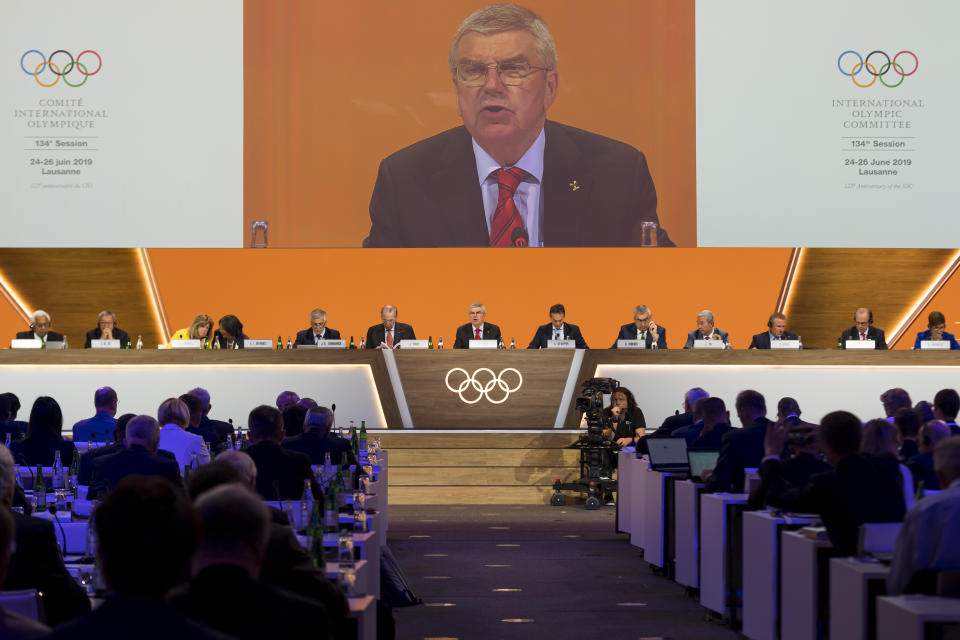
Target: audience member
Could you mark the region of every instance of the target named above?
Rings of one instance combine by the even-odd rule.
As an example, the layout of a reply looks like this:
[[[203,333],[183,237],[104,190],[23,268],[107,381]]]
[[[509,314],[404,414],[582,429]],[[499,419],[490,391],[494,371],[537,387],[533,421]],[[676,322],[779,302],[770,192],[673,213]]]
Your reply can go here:
[[[726,434],[734,430],[730,423],[730,416],[723,400],[719,397],[699,398],[695,404],[695,414],[702,418],[694,425],[674,432],[673,436],[686,437],[689,449],[719,449]]]
[[[256,491],[266,500],[296,500],[301,498],[304,488],[304,481],[308,480],[313,483],[314,498],[318,498],[322,495],[319,488],[313,480],[310,458],[305,454],[296,451],[285,449],[280,446],[284,434],[281,415],[276,408],[264,404],[250,411],[248,422],[248,428],[250,444],[246,452],[253,460],[257,468]]]
[[[898,451],[898,458],[902,461],[908,460],[919,452],[917,441],[920,425],[920,418],[917,410],[909,408],[898,409],[894,417],[894,425],[897,429],[899,438],[900,445]]]
[[[337,436],[331,432],[334,421],[334,413],[326,407],[316,407],[307,411],[303,423],[303,432],[298,435],[284,440],[282,444],[283,448],[306,454],[310,459],[312,465],[319,465],[324,463],[326,454],[330,453],[332,465],[341,465],[345,454],[349,464],[356,464],[349,441]]]
[[[758,391],[746,390],[738,394],[735,404],[736,411],[743,428],[731,431],[723,437],[715,470],[704,472],[705,492],[731,492],[743,493],[745,485],[745,469],[758,467],[764,455],[763,441],[769,421],[766,417],[767,411],[764,397]]]
[[[704,402],[709,398],[699,398],[693,403],[692,410],[692,424],[678,429],[670,434],[670,437],[684,437],[690,446],[699,436],[704,426],[703,417],[703,408]]]
[[[301,434],[303,430],[305,417],[308,409],[298,404],[293,404],[282,410],[282,417],[286,439]]]
[[[162,425],[159,440],[159,448],[173,453],[181,470],[190,465],[195,455],[199,464],[205,464],[209,462],[210,456],[209,450],[203,446],[204,441],[202,437],[185,431],[189,421],[189,409],[179,398],[168,398],[158,407],[158,422]]]
[[[214,420],[209,417],[209,413],[212,406],[209,391],[199,387],[191,390],[188,393],[197,397],[201,400],[203,406],[202,411],[202,417],[199,427],[203,430],[211,430],[217,433],[221,443],[233,438],[235,433],[233,425],[229,422]]]
[[[130,413],[121,415],[117,420],[113,431],[111,444],[100,447],[91,448],[82,454],[79,459],[77,485],[89,486],[91,482],[93,469],[93,462],[100,457],[116,453],[124,449],[123,439],[125,434],[126,426],[129,421],[136,416]]]
[[[914,411],[917,412],[921,425],[934,419],[933,410],[933,405],[930,401],[922,400],[917,402],[914,407]]]
[[[94,397],[94,404],[96,412],[93,417],[76,422],[73,426],[72,432],[74,442],[110,442],[116,422],[114,417],[117,411],[118,399],[117,393],[110,387],[103,387],[96,390]]]
[[[942,493],[922,498],[906,515],[903,526],[898,535],[893,559],[887,581],[887,593],[891,595],[915,592],[931,592],[928,583],[933,582],[934,570],[960,569],[960,546],[955,537],[960,528],[960,437],[954,436],[939,442],[934,449],[934,460],[935,472],[943,489]]]
[[[21,407],[20,401],[17,395],[11,392],[0,394],[0,416],[4,415],[4,402],[6,405],[6,412],[7,418],[4,420],[0,420],[0,443],[5,442],[6,436],[9,432],[13,441],[24,437],[27,427],[27,422],[17,420],[18,414]]]
[[[313,399],[308,397],[305,397],[300,399],[297,403],[297,405],[307,410],[317,407],[318,403]]]
[[[919,487],[922,481],[924,489],[940,490],[940,485],[934,467],[933,451],[937,444],[951,435],[949,427],[941,421],[935,420],[922,425],[919,434],[919,453],[908,460],[907,465],[913,474],[915,486]]]
[[[943,421],[950,429],[953,435],[960,435],[960,428],[955,421],[960,410],[960,396],[955,389],[948,389],[939,390],[934,398],[933,407],[933,415],[935,419]]]
[[[827,414],[823,419],[820,428],[821,447],[826,461],[834,470],[812,475],[805,486],[790,488],[785,481],[780,456],[786,443],[789,429],[782,425],[770,425],[765,432],[763,461],[759,468],[761,479],[768,487],[766,495],[767,503],[778,508],[801,513],[816,513],[822,518],[837,555],[843,556],[855,554],[859,526],[868,523],[901,521],[905,512],[901,476],[894,456],[870,456],[859,453],[862,429],[860,420],[850,412],[838,411]]]
[[[11,444],[11,451],[18,464],[33,466],[40,465],[48,468],[54,464],[55,453],[59,451],[62,465],[67,468],[71,465],[76,451],[74,443],[63,439],[61,433],[63,422],[62,411],[56,400],[48,396],[41,396],[36,399],[32,407],[25,439]]]
[[[217,432],[212,428],[203,428],[200,426],[203,415],[203,405],[201,400],[196,396],[190,393],[186,393],[178,397],[186,406],[189,414],[188,421],[188,425],[184,431],[202,437],[211,451],[219,450],[222,440]]]
[[[282,391],[278,396],[276,400],[276,405],[279,411],[283,412],[288,406],[296,405],[300,398],[298,394],[292,391]]]
[[[101,499],[129,475],[157,476],[165,478],[177,487],[182,486],[179,466],[175,458],[157,455],[157,450],[160,434],[159,424],[152,416],[142,415],[130,420],[126,427],[123,441],[125,449],[96,459],[93,463],[92,479],[89,495]]]
[[[782,462],[780,476],[786,489],[795,489],[805,486],[815,474],[831,470],[831,466],[822,460],[818,426],[800,421],[794,422],[790,416],[780,416],[777,423],[787,429],[787,459]],[[747,505],[750,510],[763,509],[767,504],[767,496],[770,490],[770,483],[761,476],[760,484],[750,493]]]
[[[96,511],[97,556],[107,592],[106,601],[88,614],[56,629],[51,638],[69,640],[80,638],[158,640],[227,638],[219,633],[176,612],[164,599],[168,591],[187,577],[191,558],[197,542],[198,528],[197,519],[186,496],[164,478],[132,476],[125,479],[109,494]]]
[[[802,412],[796,399],[786,396],[778,400],[777,411],[777,424],[785,425],[792,429],[803,427],[817,429],[818,425],[804,421],[800,417]]]
[[[7,640],[33,640],[49,633],[50,628],[31,619],[5,609],[0,605],[0,638]],[[14,545],[15,531],[15,526],[12,514],[5,508],[0,508],[0,589],[3,588]]]
[[[902,489],[906,510],[912,508],[914,501],[914,486],[912,474],[906,466],[900,463],[898,458],[899,442],[896,428],[884,419],[874,419],[864,424],[861,438],[860,453],[876,456],[891,456],[897,458],[902,480]]]
[[[51,521],[11,511],[15,485],[15,466],[12,454],[5,446],[0,445],[0,509],[12,515],[15,529],[15,548],[8,564],[4,588],[9,590],[36,589],[44,594],[44,606],[47,624],[55,626],[90,610],[90,602],[85,592],[67,571],[63,563],[53,525]]]
[[[281,591],[259,580],[270,535],[271,523],[267,508],[260,499],[236,482],[211,489],[196,498],[195,505],[201,525],[200,540],[191,563],[191,580],[189,585],[171,594],[170,603],[181,613],[237,638],[255,640],[271,637],[293,637],[302,635],[308,628],[314,637],[325,638],[329,633],[326,610],[318,603],[289,592]]]
[[[630,445],[635,439],[644,435],[646,426],[642,410],[638,407],[634,396],[630,390],[625,387],[619,387],[610,394],[610,405],[603,412],[605,418],[611,422],[612,427],[604,432],[604,436],[611,438],[622,446]]]
[[[893,388],[887,390],[881,394],[880,399],[884,409],[886,421],[892,424],[897,410],[911,407],[912,403],[908,392],[901,388]]]
[[[647,438],[656,437],[668,437],[675,431],[679,429],[693,424],[693,406],[697,399],[703,397],[709,397],[709,393],[698,386],[689,390],[684,394],[683,403],[684,412],[667,417],[657,430],[638,439],[637,444],[637,451],[641,453],[647,453],[648,450],[646,442]]]

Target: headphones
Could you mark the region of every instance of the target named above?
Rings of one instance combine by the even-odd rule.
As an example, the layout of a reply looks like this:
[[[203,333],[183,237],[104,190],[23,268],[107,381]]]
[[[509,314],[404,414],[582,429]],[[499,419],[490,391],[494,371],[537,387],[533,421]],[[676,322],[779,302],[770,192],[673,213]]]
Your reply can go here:
[[[868,309],[868,315],[869,313],[868,320],[868,325],[872,325],[874,320],[873,317],[872,310]],[[856,324],[856,314],[855,312],[854,321]]]

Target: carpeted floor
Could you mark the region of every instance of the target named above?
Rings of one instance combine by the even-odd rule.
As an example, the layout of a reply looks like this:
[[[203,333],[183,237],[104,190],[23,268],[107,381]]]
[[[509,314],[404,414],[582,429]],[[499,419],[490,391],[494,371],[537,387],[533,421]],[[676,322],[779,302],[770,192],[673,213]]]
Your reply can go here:
[[[423,605],[394,610],[398,640],[419,640],[428,638],[489,639],[614,640],[652,638],[734,640],[738,635],[717,623],[705,621],[705,611],[676,583],[654,575],[624,534],[615,534],[613,507],[588,512],[580,506],[559,507],[486,505],[463,507],[439,506],[391,506],[388,543]]]

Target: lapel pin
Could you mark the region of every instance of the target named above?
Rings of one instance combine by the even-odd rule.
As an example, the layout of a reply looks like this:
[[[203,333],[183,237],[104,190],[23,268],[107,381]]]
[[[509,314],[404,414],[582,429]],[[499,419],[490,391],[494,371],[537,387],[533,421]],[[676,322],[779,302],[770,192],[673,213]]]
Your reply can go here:
[[[576,191],[580,189],[581,188],[576,179],[573,180],[573,181],[569,183],[569,185],[571,189],[571,191]]]

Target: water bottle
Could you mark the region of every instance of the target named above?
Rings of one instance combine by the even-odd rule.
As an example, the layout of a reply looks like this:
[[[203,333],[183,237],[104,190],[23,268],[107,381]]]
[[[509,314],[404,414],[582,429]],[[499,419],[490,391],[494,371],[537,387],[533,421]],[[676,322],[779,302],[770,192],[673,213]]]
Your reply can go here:
[[[307,479],[304,480],[304,487],[301,500],[300,518],[300,522],[305,525],[310,522],[311,514],[313,507],[314,500],[311,487],[310,481]]]
[[[281,335],[278,335],[278,337],[276,343],[276,348],[277,350],[281,350],[283,349],[283,345]]]
[[[360,349],[364,349],[366,347],[365,343],[365,339],[362,335],[359,347]]]
[[[142,337],[143,336],[138,334],[138,337],[136,345],[136,350],[142,350],[143,348],[143,344]]]
[[[64,473],[60,451],[58,450],[55,455],[52,472],[52,488],[55,490],[64,488]]]
[[[428,344],[427,342],[428,349],[434,349],[434,344],[432,339],[432,335],[430,336],[428,336]]]
[[[288,339],[286,345],[286,349],[290,350],[291,349],[293,348],[293,344],[292,341],[291,336],[288,335]]]
[[[516,347],[515,339],[512,335],[509,348],[513,350],[514,350],[518,347]]]
[[[439,336],[438,341],[437,349],[439,350],[443,350],[444,348],[443,336]]]
[[[46,508],[46,488],[42,473],[42,466],[38,465],[35,473],[33,487],[33,491],[36,504],[38,510]]]

